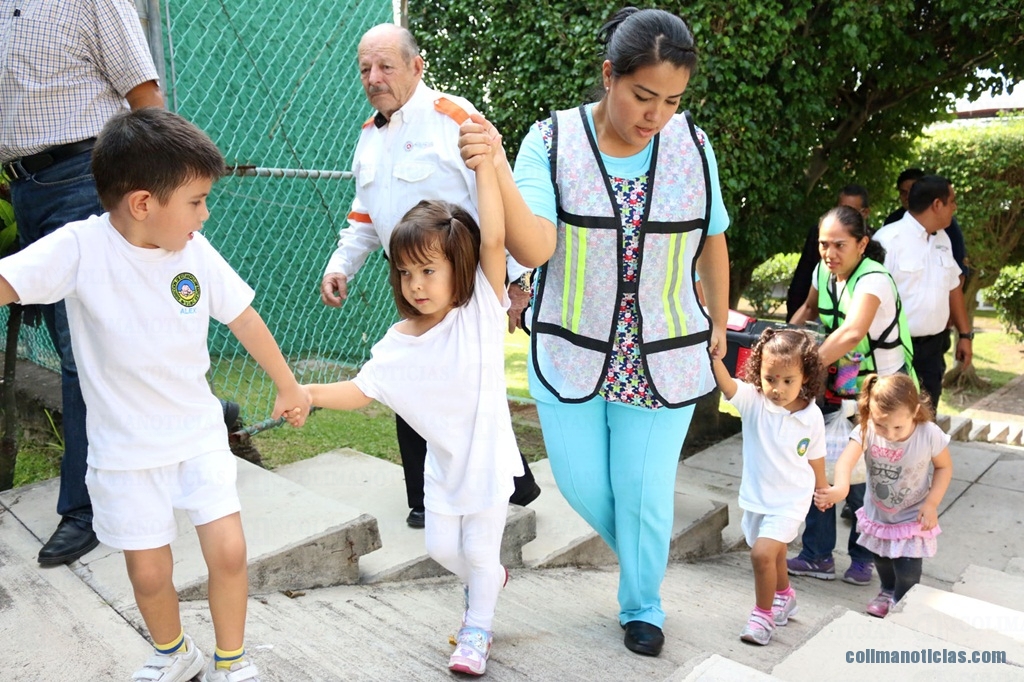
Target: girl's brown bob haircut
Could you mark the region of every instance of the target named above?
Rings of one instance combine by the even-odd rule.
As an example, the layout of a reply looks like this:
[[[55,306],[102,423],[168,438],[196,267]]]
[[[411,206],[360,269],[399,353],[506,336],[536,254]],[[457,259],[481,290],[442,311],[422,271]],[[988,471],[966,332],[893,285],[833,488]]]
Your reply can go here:
[[[474,292],[475,277],[479,262],[480,234],[478,224],[466,210],[454,204],[438,200],[423,200],[406,213],[392,233],[389,246],[389,279],[396,305],[402,318],[408,319],[420,316],[420,312],[403,297],[400,269],[427,262],[432,254],[441,252],[453,267],[453,306],[458,307],[468,303]]]

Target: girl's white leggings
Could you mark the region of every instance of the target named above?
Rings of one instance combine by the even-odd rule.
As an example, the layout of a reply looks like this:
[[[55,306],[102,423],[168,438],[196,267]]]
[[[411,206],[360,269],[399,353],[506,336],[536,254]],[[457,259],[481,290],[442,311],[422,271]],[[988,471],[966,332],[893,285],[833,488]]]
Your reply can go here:
[[[441,565],[459,577],[469,591],[469,607],[465,616],[465,625],[491,631],[498,595],[505,581],[505,572],[500,562],[500,549],[508,508],[507,503],[503,503],[476,513],[460,516],[438,514],[426,509],[425,530],[425,541],[428,554]]]

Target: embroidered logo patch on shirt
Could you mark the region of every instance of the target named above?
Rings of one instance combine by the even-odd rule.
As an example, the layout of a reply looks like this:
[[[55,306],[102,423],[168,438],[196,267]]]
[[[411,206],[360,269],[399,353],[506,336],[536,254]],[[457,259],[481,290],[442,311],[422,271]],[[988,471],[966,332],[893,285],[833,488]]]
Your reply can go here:
[[[809,444],[809,438],[804,438],[799,441],[797,448],[797,452],[798,456],[804,456],[808,450]]]
[[[171,284],[171,292],[173,297],[180,305],[190,308],[196,305],[200,301],[201,290],[197,278],[192,274],[187,272],[183,272],[174,277]]]

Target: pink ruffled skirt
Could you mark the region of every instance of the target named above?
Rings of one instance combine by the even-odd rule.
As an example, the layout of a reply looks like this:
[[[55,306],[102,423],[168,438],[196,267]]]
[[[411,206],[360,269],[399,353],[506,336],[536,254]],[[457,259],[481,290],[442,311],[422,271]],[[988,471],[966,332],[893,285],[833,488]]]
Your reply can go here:
[[[883,524],[867,518],[864,507],[856,511],[857,529],[860,534],[857,542],[877,555],[890,558],[929,558],[935,555],[937,547],[937,536],[942,532],[938,525],[927,531],[922,530],[920,523],[916,521],[897,524]]]

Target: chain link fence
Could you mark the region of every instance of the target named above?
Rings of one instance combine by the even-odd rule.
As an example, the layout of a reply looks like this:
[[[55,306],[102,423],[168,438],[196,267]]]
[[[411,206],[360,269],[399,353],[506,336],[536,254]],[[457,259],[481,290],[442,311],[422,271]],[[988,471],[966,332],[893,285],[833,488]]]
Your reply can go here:
[[[165,78],[163,83],[168,106],[205,130],[220,147],[229,164],[309,170],[348,169],[361,126],[370,112],[358,78],[354,57],[359,37],[371,26],[392,20],[391,0],[326,0],[286,4],[275,0],[149,0],[148,22],[162,24]],[[319,300],[319,282],[354,195],[351,179],[229,176],[216,185],[208,203],[211,214],[203,233],[256,291],[255,306],[267,323],[301,382],[326,381],[351,376],[396,316],[387,281],[387,268],[379,251],[371,257],[349,288],[349,298],[340,310],[325,307]],[[211,383],[217,396],[240,402],[249,422],[269,417],[274,387],[225,327],[215,322],[210,329]],[[60,367],[44,326],[23,328],[18,354],[57,371]]]

